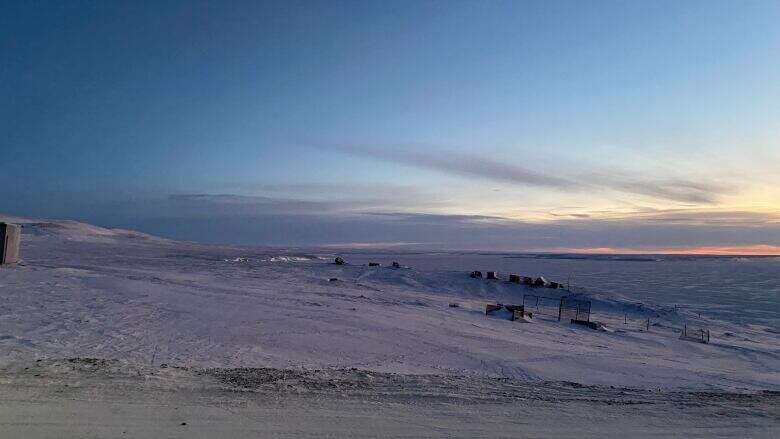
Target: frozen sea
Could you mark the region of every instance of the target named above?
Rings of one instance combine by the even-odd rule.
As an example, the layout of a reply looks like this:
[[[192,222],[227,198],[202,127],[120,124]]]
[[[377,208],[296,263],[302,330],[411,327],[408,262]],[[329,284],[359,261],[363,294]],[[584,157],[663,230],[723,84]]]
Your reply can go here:
[[[658,308],[678,307],[696,314],[741,325],[757,324],[780,330],[780,257],[687,256],[675,255],[603,255],[488,253],[462,252],[375,253],[357,251],[344,254],[354,263],[373,261],[388,264],[396,260],[418,269],[428,271],[497,271],[505,277],[510,273],[536,277],[541,276],[567,285],[573,290],[621,297]]]

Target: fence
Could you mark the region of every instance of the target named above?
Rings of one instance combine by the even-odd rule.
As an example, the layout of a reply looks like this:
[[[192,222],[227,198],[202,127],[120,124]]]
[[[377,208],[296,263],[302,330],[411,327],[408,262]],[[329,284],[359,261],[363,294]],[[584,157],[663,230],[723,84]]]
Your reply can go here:
[[[587,301],[568,298],[566,296],[559,298],[527,294],[523,296],[523,306],[526,311],[531,311],[535,314],[553,317],[559,321],[563,320],[565,321],[572,320],[589,321],[591,310],[591,302]]]
[[[696,329],[691,329],[687,328],[687,324],[685,324],[682,331],[680,338],[689,340],[698,341],[702,343],[710,343],[710,330],[702,328]]]
[[[577,300],[565,297],[560,298],[560,315],[559,320],[563,320],[565,321],[570,320],[585,321],[590,322],[591,305],[590,301]]]
[[[534,313],[534,315],[542,315],[554,317],[560,320],[560,299],[551,297],[533,295],[531,294],[525,294],[523,297],[523,306],[525,311]]]

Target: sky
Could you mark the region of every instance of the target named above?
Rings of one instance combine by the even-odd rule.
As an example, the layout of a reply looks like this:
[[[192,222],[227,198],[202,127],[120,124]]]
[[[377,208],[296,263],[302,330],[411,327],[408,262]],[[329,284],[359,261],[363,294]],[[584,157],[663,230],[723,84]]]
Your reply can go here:
[[[0,212],[19,216],[72,219],[194,241],[260,245],[380,247],[536,251],[780,253],[780,11],[780,1],[593,1],[314,1],[0,2]]]

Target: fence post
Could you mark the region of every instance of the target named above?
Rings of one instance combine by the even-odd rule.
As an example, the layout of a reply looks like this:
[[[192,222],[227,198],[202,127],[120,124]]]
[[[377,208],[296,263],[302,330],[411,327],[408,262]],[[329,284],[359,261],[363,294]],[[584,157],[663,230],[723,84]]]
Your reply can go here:
[[[646,331],[649,332],[650,320],[648,317],[646,327]]]
[[[560,322],[561,320],[563,304],[564,304],[564,298],[561,298],[559,302],[559,310],[558,321]]]

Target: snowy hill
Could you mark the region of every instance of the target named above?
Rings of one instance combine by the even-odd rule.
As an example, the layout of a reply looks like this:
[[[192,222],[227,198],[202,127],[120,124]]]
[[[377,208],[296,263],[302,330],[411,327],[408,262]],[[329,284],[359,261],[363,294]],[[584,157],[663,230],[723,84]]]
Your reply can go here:
[[[467,272],[367,266],[362,264],[334,265],[332,250],[295,250],[204,245],[171,241],[132,231],[107,229],[69,221],[44,221],[5,217],[24,226],[20,266],[0,267],[0,365],[5,366],[40,358],[90,357],[122,360],[148,366],[164,364],[197,367],[359,368],[386,372],[522,378],[537,381],[569,381],[587,384],[665,388],[716,388],[733,390],[780,389],[780,334],[760,328],[741,327],[724,322],[705,321],[716,336],[709,345],[678,339],[685,316],[668,310],[638,308],[630,317],[653,320],[649,333],[642,325],[620,325],[632,304],[617,296],[602,295],[589,297],[602,311],[598,319],[607,322],[608,331],[596,331],[537,315],[529,324],[484,315],[485,303],[521,303],[523,295],[540,291],[503,281],[470,279]],[[544,290],[545,295],[573,294],[562,290]]]

